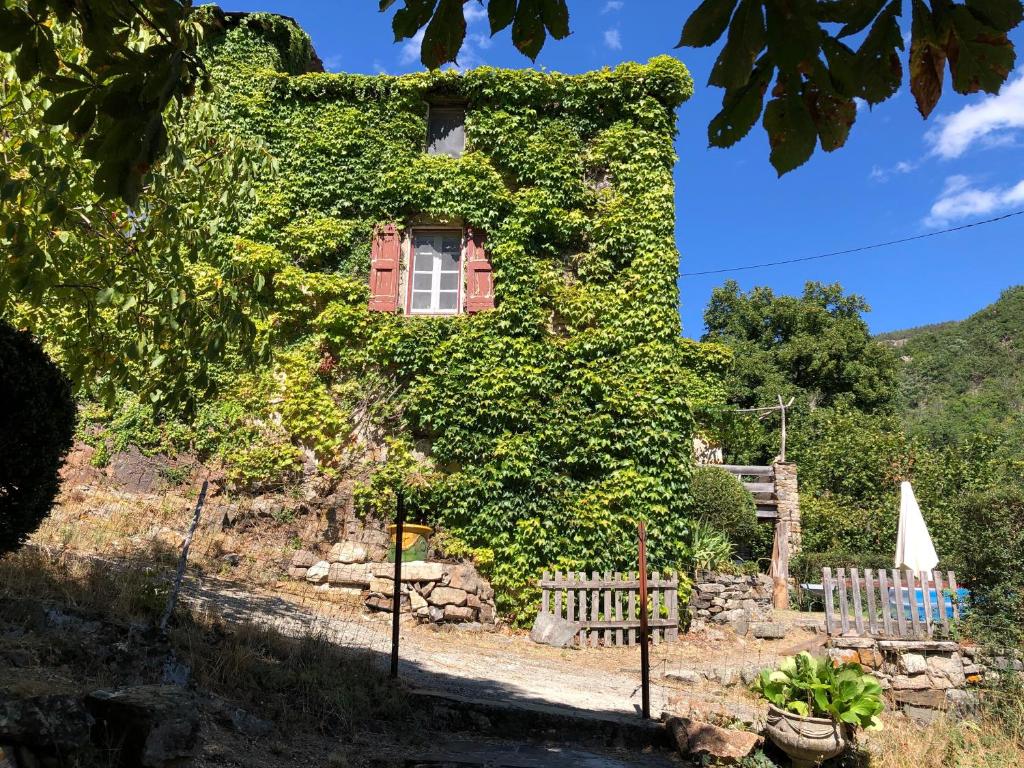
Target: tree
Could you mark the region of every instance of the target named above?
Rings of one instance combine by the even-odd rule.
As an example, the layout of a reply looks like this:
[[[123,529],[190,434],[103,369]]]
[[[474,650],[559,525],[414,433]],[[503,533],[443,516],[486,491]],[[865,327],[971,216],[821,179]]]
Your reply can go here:
[[[722,109],[709,125],[709,145],[728,148],[747,135],[759,117],[771,143],[770,161],[781,175],[806,162],[818,144],[826,152],[842,147],[856,118],[856,98],[873,105],[894,96],[902,82],[903,68],[898,54],[906,48],[899,22],[909,4],[911,19],[908,65],[911,88],[923,117],[927,117],[940,97],[947,64],[955,92],[997,92],[1013,69],[1016,53],[1007,33],[1019,25],[1024,9],[1020,0],[835,0],[704,0],[686,21],[677,46],[710,47],[726,36],[708,83],[724,90]],[[188,0],[93,0],[87,4],[56,0],[4,0],[0,8],[0,51],[12,52],[21,81],[36,80],[56,97],[46,121],[67,127],[95,165],[94,188],[106,198],[119,197],[131,206],[140,194],[147,176],[167,154],[166,107],[211,84],[197,49],[204,36],[222,27],[226,15],[212,7],[194,8]],[[396,40],[412,38],[422,29],[421,60],[431,69],[456,60],[465,38],[464,0],[405,0],[392,16]],[[514,46],[533,60],[549,35],[560,40],[570,34],[568,0],[474,0],[486,6],[492,34],[510,27]],[[54,19],[78,32],[90,56],[81,61],[66,61],[55,38]],[[381,12],[392,8],[396,0],[378,0]]]
[[[195,99],[177,110],[166,138],[167,158],[146,173],[146,181],[131,208],[96,191],[92,176],[105,173],[89,156],[88,148],[70,139],[73,128],[47,125],[61,99],[40,85],[20,79],[18,59],[0,53],[0,249],[6,254],[0,265],[0,316],[38,333],[76,385],[95,387],[111,394],[116,381],[158,403],[194,399],[209,384],[208,369],[232,346],[257,353],[252,298],[265,289],[260,267],[240,254],[224,231],[250,201],[253,175],[267,169],[258,145],[231,138],[220,129],[212,104]],[[91,58],[74,29],[46,29],[66,66],[85,67]]]
[[[722,343],[734,349],[734,364],[727,380],[730,403],[743,408],[772,405],[780,395],[785,399],[794,398],[795,424],[801,415],[817,408],[845,407],[868,413],[890,411],[897,391],[895,355],[892,350],[873,340],[861,314],[870,308],[860,296],[844,294],[841,285],[808,282],[801,297],[778,296],[768,287],[757,287],[744,294],[733,280],[714,290],[704,315],[707,332],[703,340]],[[778,450],[778,416],[763,420],[728,412],[719,427],[725,432],[727,450],[737,458],[752,461],[768,461]]]
[[[0,554],[17,549],[28,535],[34,532],[49,510],[59,486],[59,469],[72,442],[75,422],[75,407],[68,380],[27,332],[17,330],[0,321],[0,401],[5,405],[0,410]]]

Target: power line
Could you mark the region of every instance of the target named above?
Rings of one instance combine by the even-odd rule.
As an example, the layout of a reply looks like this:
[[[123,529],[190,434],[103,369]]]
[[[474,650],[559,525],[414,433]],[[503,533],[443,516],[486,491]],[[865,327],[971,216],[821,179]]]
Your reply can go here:
[[[1023,209],[989,219],[977,221],[946,229],[900,239],[811,256],[741,266],[694,272],[680,273],[681,277],[709,275],[756,269],[766,267],[784,265],[815,260],[844,255],[876,249],[947,234],[1004,220],[1024,213]]]

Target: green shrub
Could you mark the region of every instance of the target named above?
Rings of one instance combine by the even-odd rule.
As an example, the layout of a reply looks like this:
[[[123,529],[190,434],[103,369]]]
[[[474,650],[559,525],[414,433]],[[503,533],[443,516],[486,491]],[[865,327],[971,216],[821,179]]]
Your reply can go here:
[[[714,466],[700,466],[695,469],[691,481],[690,492],[693,500],[694,514],[697,519],[726,534],[731,542],[738,548],[748,548],[756,538],[758,524],[754,499],[737,477],[722,468]]]
[[[19,331],[0,321],[0,459],[0,554],[17,549],[49,512],[59,487],[59,469],[72,442],[75,425],[76,410],[68,379],[27,332]]]
[[[959,578],[971,591],[972,612],[968,628],[981,639],[1005,645],[1018,645],[1024,642],[1024,532],[1024,490],[1018,485],[1006,484],[991,490],[970,495],[962,505],[962,524],[964,533],[961,556],[964,566]]]
[[[822,568],[827,567],[833,568],[833,574],[837,568],[856,568],[887,569],[893,567],[894,553],[868,552],[856,552],[844,549],[835,549],[817,552],[803,550],[790,560],[790,575],[800,583],[820,583],[822,578]]]
[[[706,523],[698,521],[691,523],[685,539],[684,556],[684,562],[690,572],[699,571],[718,571],[727,566],[731,565],[733,554],[733,546],[728,537],[722,532]]]

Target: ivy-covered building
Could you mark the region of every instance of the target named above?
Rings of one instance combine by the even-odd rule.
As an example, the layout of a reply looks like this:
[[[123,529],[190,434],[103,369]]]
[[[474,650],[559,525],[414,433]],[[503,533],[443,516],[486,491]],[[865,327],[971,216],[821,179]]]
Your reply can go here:
[[[205,416],[210,445],[245,482],[258,473],[296,468],[303,452],[340,479],[367,455],[359,502],[386,512],[394,485],[412,470],[425,477],[411,501],[415,513],[444,530],[449,552],[471,554],[490,574],[505,608],[514,609],[530,600],[529,582],[543,569],[626,569],[635,558],[635,522],[647,519],[655,568],[679,562],[688,515],[694,410],[721,402],[720,373],[729,356],[723,348],[682,338],[678,310],[673,180],[676,109],[691,95],[692,81],[684,65],[668,56],[580,75],[496,68],[380,76],[320,73],[307,36],[285,19],[257,14],[225,17],[224,32],[210,52],[221,120],[273,157],[277,169],[265,179],[249,216],[230,225],[235,261],[266,276],[266,313],[256,321],[276,355],[271,368],[252,377],[227,376],[217,407]]]

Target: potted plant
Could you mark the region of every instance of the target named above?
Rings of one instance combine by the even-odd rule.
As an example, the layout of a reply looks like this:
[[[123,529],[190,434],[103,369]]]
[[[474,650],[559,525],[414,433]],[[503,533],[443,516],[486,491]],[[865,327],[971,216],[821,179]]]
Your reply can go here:
[[[881,729],[879,715],[883,709],[881,685],[870,675],[863,672],[860,664],[850,663],[836,666],[827,658],[816,658],[806,652],[784,659],[776,670],[762,670],[752,688],[770,702],[767,730],[768,737],[789,756],[795,768],[807,768],[840,754],[851,740],[853,728]]]

